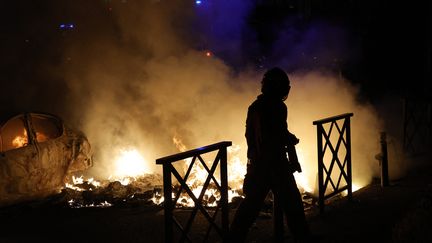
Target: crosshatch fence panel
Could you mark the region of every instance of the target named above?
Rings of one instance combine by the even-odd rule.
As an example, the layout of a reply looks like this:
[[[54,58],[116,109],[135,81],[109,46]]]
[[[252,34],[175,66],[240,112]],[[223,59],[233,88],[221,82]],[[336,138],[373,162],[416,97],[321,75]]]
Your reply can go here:
[[[405,98],[403,101],[403,116],[404,120],[403,127],[403,147],[406,154],[411,155],[420,155],[429,152],[432,144],[432,99],[410,98]]]
[[[219,237],[219,241],[225,241],[229,230],[228,186],[227,169],[227,147],[231,146],[233,142],[227,141],[223,141],[218,143],[157,159],[155,163],[163,166],[164,208],[165,232],[165,242],[192,242],[195,237],[190,235],[191,230],[194,225],[200,227],[204,227],[203,220],[208,227],[198,232],[203,233],[202,242],[209,242],[210,233],[215,232]],[[199,166],[204,169],[207,174],[198,197],[188,183],[194,166]],[[220,198],[214,207],[207,207],[204,199],[205,192],[211,187],[220,193]],[[193,201],[193,206],[187,209],[176,207],[182,193],[186,193],[189,198]],[[176,167],[175,163],[188,160],[187,167],[185,174]],[[216,154],[212,164],[208,166],[203,158],[205,154]],[[174,187],[173,179],[177,181],[178,186]],[[170,201],[167,195],[172,195]],[[219,176],[216,175],[219,170]]]
[[[350,119],[353,115],[353,113],[347,113],[315,121],[313,123],[317,128],[318,165],[319,202],[320,212],[324,213],[325,200],[337,195],[347,190],[349,200],[352,200],[352,189],[351,144],[351,134]]]

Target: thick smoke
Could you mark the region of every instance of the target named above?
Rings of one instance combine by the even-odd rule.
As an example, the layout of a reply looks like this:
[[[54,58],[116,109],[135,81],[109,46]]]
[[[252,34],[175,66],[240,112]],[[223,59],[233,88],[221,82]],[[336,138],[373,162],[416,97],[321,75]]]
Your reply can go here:
[[[240,159],[246,163],[246,148],[244,133],[247,108],[260,92],[260,83],[264,70],[243,67],[241,72],[231,64],[241,62],[246,55],[242,49],[241,36],[237,31],[242,29],[247,32],[248,41],[254,40],[244,18],[251,9],[249,1],[229,1],[237,11],[223,11],[224,4],[215,4],[203,12],[191,1],[150,1],[108,1],[92,5],[93,12],[84,7],[70,2],[69,6],[79,20],[73,33],[65,33],[70,39],[64,43],[66,50],[62,55],[63,65],[55,68],[52,75],[59,77],[63,99],[60,114],[69,123],[81,129],[88,137],[95,152],[94,168],[87,172],[100,180],[114,174],[115,158],[122,149],[137,148],[147,162],[146,166],[149,173],[161,173],[161,166],[155,165],[155,159],[179,152],[172,140],[174,136],[181,139],[188,149],[226,140],[232,141],[241,148]],[[309,55],[305,50],[313,50],[310,55],[326,62],[337,61],[341,52],[345,55],[347,50],[334,49],[339,35],[327,39],[315,28],[328,30],[328,26],[299,30],[294,39],[301,44],[293,46],[289,39],[291,29],[282,30],[279,40],[275,42],[273,60],[268,62],[268,66],[277,65],[288,71],[292,82],[292,90],[287,102],[289,113],[289,129],[299,137],[301,141],[298,147],[304,171],[303,176],[310,188],[316,183],[316,129],[312,121],[353,111],[352,126],[353,168],[354,182],[363,185],[377,174],[378,163],[374,156],[379,152],[379,133],[383,127],[372,105],[358,102],[358,90],[346,80],[333,72],[315,71],[305,72],[298,69],[312,69],[308,62],[296,60],[298,55]],[[319,37],[320,43],[332,42],[332,48],[318,45],[307,36]],[[212,18],[202,18],[206,11],[217,20],[211,29]],[[206,49],[214,50],[215,56],[206,56]],[[257,43],[247,43],[248,47],[256,47]],[[233,58],[227,62],[223,57]],[[223,29],[227,24],[231,28]]]
[[[302,161],[309,188],[314,188],[317,182],[317,130],[316,126],[312,125],[313,121],[346,113],[355,113],[351,120],[351,142],[352,150],[353,182],[355,185],[362,186],[369,182],[378,165],[377,161],[375,157],[379,150],[379,132],[381,128],[381,124],[372,106],[367,104],[360,104],[356,98],[359,91],[347,81],[340,77],[326,73],[320,72],[309,72],[305,74],[294,75],[292,92],[287,103],[289,108],[289,129],[300,137],[301,142],[298,146]],[[335,148],[339,137],[338,131],[335,126],[332,131],[331,140]],[[331,177],[336,184],[340,171],[336,163],[333,169],[336,173]],[[327,147],[325,157],[327,169],[329,168],[329,164],[331,152]],[[340,151],[340,155],[345,155],[346,151],[342,143]],[[343,119],[338,124],[342,129]],[[329,126],[324,126],[327,132],[329,131]],[[344,157],[341,156],[340,159],[343,164]]]
[[[115,14],[120,35],[119,39],[100,39],[80,44],[71,45],[67,54],[75,62],[68,65],[68,83],[71,91],[70,98],[82,128],[92,142],[96,153],[94,175],[100,177],[106,177],[112,174],[114,169],[113,159],[121,148],[137,147],[147,161],[149,172],[161,171],[154,163],[156,158],[178,152],[172,141],[173,136],[179,137],[189,149],[223,140],[242,141],[243,127],[242,123],[247,107],[247,89],[251,89],[243,79],[253,80],[247,72],[234,75],[231,69],[218,58],[207,57],[204,52],[191,47],[199,38],[191,37],[193,22],[196,17],[191,14],[193,7],[175,3],[167,5],[157,2],[138,3],[129,3],[122,6]]]

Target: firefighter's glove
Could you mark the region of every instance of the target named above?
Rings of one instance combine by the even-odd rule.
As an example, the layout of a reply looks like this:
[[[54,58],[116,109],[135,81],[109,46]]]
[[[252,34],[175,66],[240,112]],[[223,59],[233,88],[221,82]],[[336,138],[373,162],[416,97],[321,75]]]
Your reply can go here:
[[[288,168],[291,173],[293,173],[297,171],[299,173],[303,172],[302,171],[300,163],[296,162],[294,163],[289,163],[288,166],[289,164]]]
[[[292,145],[297,145],[299,142],[299,140],[294,134],[290,133],[289,132],[288,139],[289,143],[294,144]]]

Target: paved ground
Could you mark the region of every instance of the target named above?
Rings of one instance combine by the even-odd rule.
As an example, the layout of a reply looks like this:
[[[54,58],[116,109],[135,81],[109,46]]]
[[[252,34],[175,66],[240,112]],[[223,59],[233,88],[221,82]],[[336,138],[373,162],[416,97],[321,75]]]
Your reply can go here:
[[[392,181],[390,186],[383,188],[378,184],[372,184],[354,193],[352,203],[345,198],[331,202],[326,208],[324,214],[320,215],[316,206],[307,212],[308,221],[312,230],[320,242],[432,242],[432,186],[432,161],[419,168],[412,171],[405,177],[397,181]],[[106,208],[92,208],[74,209],[57,206],[45,202],[43,203],[34,203],[0,210],[0,242],[152,242],[163,242],[163,212],[160,207],[139,204]],[[273,226],[271,217],[264,212],[250,231],[248,242],[272,242]],[[192,231],[191,239],[200,239],[207,231],[202,217],[198,217]],[[287,228],[284,242],[292,242]],[[186,215],[191,210],[185,210],[179,213]],[[215,237],[211,242],[220,242]],[[235,208],[229,214],[233,215]]]
[[[353,195],[353,200],[349,201],[345,198],[335,200],[328,204],[323,214],[319,213],[318,206],[307,212],[307,217],[316,242],[432,242],[432,160],[427,160],[411,171],[403,178],[396,181],[392,181],[388,187],[381,187],[379,181],[357,191]],[[271,242],[272,226],[272,219],[260,218],[251,232],[248,242]],[[292,242],[292,239],[286,231],[285,242]]]
[[[352,203],[345,200],[340,200],[328,206],[324,214],[320,215],[317,211],[309,216],[309,220],[312,230],[321,238],[321,242],[432,242],[432,221],[430,220],[432,216],[432,160],[427,160],[416,168],[412,170],[403,178],[397,181],[391,181],[391,185],[387,187],[383,187],[379,184],[372,184],[354,193]]]

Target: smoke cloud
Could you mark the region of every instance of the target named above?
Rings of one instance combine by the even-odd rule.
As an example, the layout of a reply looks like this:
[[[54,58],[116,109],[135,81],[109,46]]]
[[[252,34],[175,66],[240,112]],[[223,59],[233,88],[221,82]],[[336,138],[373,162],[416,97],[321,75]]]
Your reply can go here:
[[[154,162],[156,158],[179,152],[172,141],[173,136],[179,137],[188,148],[193,148],[224,140],[230,140],[241,148],[240,158],[245,162],[246,146],[244,136],[244,129],[247,107],[259,93],[262,72],[250,70],[238,73],[217,57],[208,57],[200,50],[192,49],[194,39],[184,33],[193,33],[184,22],[178,24],[177,19],[185,19],[191,22],[196,18],[190,11],[179,12],[179,6],[168,6],[155,3],[148,3],[143,6],[128,5],[127,10],[116,13],[118,27],[120,31],[120,41],[102,40],[84,45],[71,46],[69,53],[73,60],[79,60],[79,66],[70,66],[68,81],[76,117],[80,117],[82,128],[89,138],[96,151],[95,167],[91,172],[97,176],[109,176],[114,170],[114,159],[120,148],[137,147],[147,162],[149,171],[160,173],[160,168]],[[380,129],[380,123],[372,107],[357,102],[358,90],[342,78],[330,73],[311,72],[290,74],[293,88],[287,103],[289,110],[289,127],[301,140],[299,147],[306,179],[312,188],[316,180],[316,129],[311,123],[315,120],[353,111],[352,132],[354,182],[363,185],[370,180],[377,163],[374,157],[378,152],[378,136]]]
[[[194,7],[174,4],[166,5],[157,2],[129,3],[121,6],[119,12],[114,12],[120,38],[86,39],[85,43],[75,42],[70,46],[66,55],[72,60],[67,67],[67,80],[73,120],[87,134],[96,151],[95,166],[92,172],[96,177],[108,177],[114,170],[113,159],[121,148],[137,147],[148,163],[148,172],[161,171],[154,163],[156,158],[178,152],[171,139],[177,135],[188,148],[205,145],[222,140],[239,140],[243,133],[236,123],[238,119],[244,120],[244,112],[247,106],[242,95],[246,89],[250,89],[242,79],[249,79],[247,73],[233,75],[232,70],[219,59],[206,56],[204,52],[188,47],[194,43],[194,38],[189,35],[192,31],[187,23],[192,23],[194,18],[190,12]],[[238,130],[240,134],[231,137]]]
[[[137,148],[146,161],[148,173],[160,173],[162,168],[154,163],[157,158],[179,152],[172,140],[174,136],[179,137],[189,149],[227,140],[241,147],[239,158],[246,164],[246,147],[244,133],[247,108],[260,92],[260,83],[264,70],[247,67],[239,71],[220,56],[206,56],[203,48],[197,48],[205,36],[210,49],[222,39],[218,52],[229,53],[230,48],[239,55],[240,37],[236,31],[247,25],[245,19],[252,6],[244,1],[234,1],[240,15],[233,17],[235,13],[227,12],[227,19],[233,21],[231,27],[224,32],[222,27],[227,23],[221,20],[214,31],[209,34],[205,28],[210,19],[201,20],[203,13],[190,1],[125,1],[111,2],[106,6],[100,3],[96,7],[105,9],[92,13],[82,7],[76,7],[76,16],[80,16],[76,31],[65,44],[66,51],[62,54],[63,65],[56,69],[56,76],[62,76],[64,96],[61,114],[67,123],[79,128],[87,135],[95,152],[94,167],[87,173],[97,178],[107,178],[114,173],[116,157],[121,149]],[[319,70],[304,72],[297,67],[307,64],[283,57],[283,53],[292,58],[288,51],[290,46],[279,49],[275,48],[275,60],[269,62],[268,66],[277,65],[288,71],[292,84],[292,90],[286,102],[289,110],[288,122],[290,131],[301,139],[298,148],[303,169],[302,178],[313,189],[316,182],[317,165],[316,150],[316,129],[311,123],[316,120],[353,111],[352,126],[352,147],[354,184],[364,185],[377,174],[378,163],[374,156],[379,152],[379,133],[384,127],[372,105],[358,101],[358,88],[336,73]],[[284,32],[275,47],[286,44],[289,32]],[[212,12],[220,21],[222,9]],[[307,47],[300,46],[291,50],[296,53]],[[235,40],[229,44],[230,36]],[[311,41],[303,45],[314,45]],[[330,41],[336,41],[334,35]]]
[[[358,93],[358,89],[342,78],[329,73],[317,72],[310,72],[293,76],[292,92],[288,98],[289,116],[288,122],[290,130],[301,138],[301,143],[297,146],[301,154],[302,162],[309,188],[315,188],[317,181],[317,127],[312,125],[313,121],[346,113],[355,113],[351,119],[351,140],[353,175],[353,183],[358,186],[363,186],[371,180],[376,171],[378,163],[374,156],[379,153],[379,132],[382,127],[381,121],[379,120],[374,108],[370,104],[360,103],[357,101]],[[330,138],[333,145],[335,147],[339,137],[338,131],[335,127]],[[340,169],[335,163],[333,170],[337,173],[332,173],[332,179],[336,184]],[[327,147],[325,158],[327,169],[329,169],[329,164],[331,152]],[[342,163],[346,152],[343,143],[340,147],[340,159]],[[342,121],[337,124],[342,128]],[[328,133],[329,127],[324,126]]]

